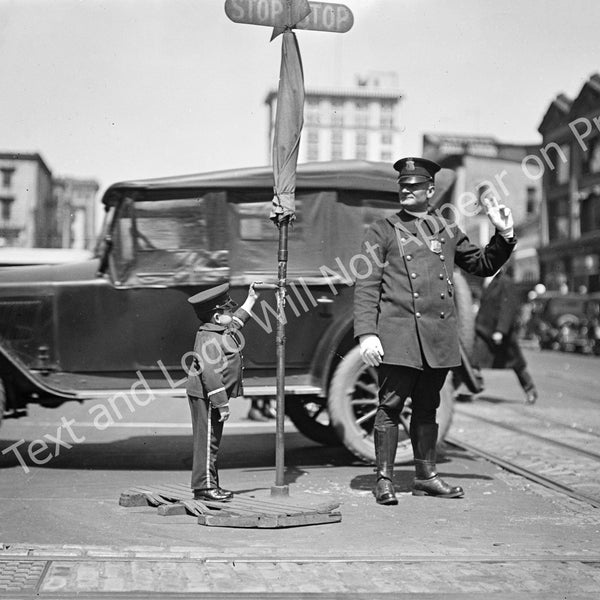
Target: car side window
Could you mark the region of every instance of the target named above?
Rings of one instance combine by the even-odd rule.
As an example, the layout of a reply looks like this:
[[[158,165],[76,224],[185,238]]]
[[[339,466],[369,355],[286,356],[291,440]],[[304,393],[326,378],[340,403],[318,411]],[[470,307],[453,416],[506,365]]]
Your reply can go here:
[[[115,264],[115,277],[118,284],[129,287],[158,285],[167,286],[187,284],[191,285],[226,280],[229,274],[228,234],[226,224],[226,207],[224,194],[209,193],[187,198],[161,198],[125,200],[117,214],[113,228],[113,256]]]

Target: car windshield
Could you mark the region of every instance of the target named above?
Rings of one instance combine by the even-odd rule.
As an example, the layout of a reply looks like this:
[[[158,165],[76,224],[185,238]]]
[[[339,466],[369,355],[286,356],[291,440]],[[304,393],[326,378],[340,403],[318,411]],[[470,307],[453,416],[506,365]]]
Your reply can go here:
[[[229,274],[227,228],[223,225],[226,221],[226,204],[224,194],[209,193],[191,198],[175,198],[158,201],[150,201],[125,199],[119,208],[112,228],[114,271],[117,283],[130,286],[167,285],[207,283],[227,279]]]

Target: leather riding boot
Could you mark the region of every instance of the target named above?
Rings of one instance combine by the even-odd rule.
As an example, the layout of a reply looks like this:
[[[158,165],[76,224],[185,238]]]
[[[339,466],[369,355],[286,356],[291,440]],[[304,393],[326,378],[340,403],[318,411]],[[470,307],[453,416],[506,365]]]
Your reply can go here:
[[[395,505],[398,503],[393,485],[393,469],[398,441],[398,426],[381,429],[374,428],[374,436],[376,456],[376,463],[377,481],[374,492],[377,504],[390,505]]]
[[[415,477],[411,493],[416,496],[433,496],[443,498],[458,498],[464,495],[463,489],[459,486],[451,486],[438,476],[436,469],[436,449],[438,430],[438,424],[418,424],[411,428],[411,440],[413,448],[415,467]]]

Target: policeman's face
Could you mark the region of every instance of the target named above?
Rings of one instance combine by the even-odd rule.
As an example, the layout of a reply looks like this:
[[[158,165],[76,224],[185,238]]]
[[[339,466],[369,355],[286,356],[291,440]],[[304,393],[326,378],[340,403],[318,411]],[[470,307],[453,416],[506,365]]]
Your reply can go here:
[[[430,198],[434,195],[435,189],[434,185],[430,182],[416,183],[405,183],[399,182],[399,199],[401,207],[408,210],[418,212],[422,212],[427,210],[428,205]]]

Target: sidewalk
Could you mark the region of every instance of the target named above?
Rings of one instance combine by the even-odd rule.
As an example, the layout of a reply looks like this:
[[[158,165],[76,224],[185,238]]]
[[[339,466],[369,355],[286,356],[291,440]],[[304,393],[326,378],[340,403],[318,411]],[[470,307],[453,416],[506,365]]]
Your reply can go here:
[[[377,506],[371,493],[374,477],[370,467],[347,468],[307,467],[289,490],[293,501],[341,502],[342,522],[284,529],[238,529],[198,526],[194,517],[184,515],[161,517],[153,507],[126,508],[118,506],[118,497],[76,504],[57,500],[51,509],[60,515],[69,510],[76,511],[69,526],[81,528],[76,531],[56,531],[56,544],[28,544],[1,536],[4,546],[0,553],[0,598],[95,598],[130,597],[263,598],[267,597],[422,598],[482,597],[493,593],[495,598],[597,598],[600,585],[600,512],[586,505],[546,490],[452,447],[438,467],[441,475],[466,489],[466,497],[455,501],[411,496],[409,490],[413,472],[410,466],[396,468],[395,484],[400,491],[398,507]],[[272,484],[272,470],[247,470],[239,489],[262,489],[266,495]],[[85,540],[87,510],[104,525],[93,532],[102,545],[63,543],[77,535]],[[3,515],[2,532],[17,514]],[[137,473],[130,485],[143,484],[142,473]],[[23,511],[34,512],[36,503],[33,499]],[[165,481],[174,474],[162,472]]]

